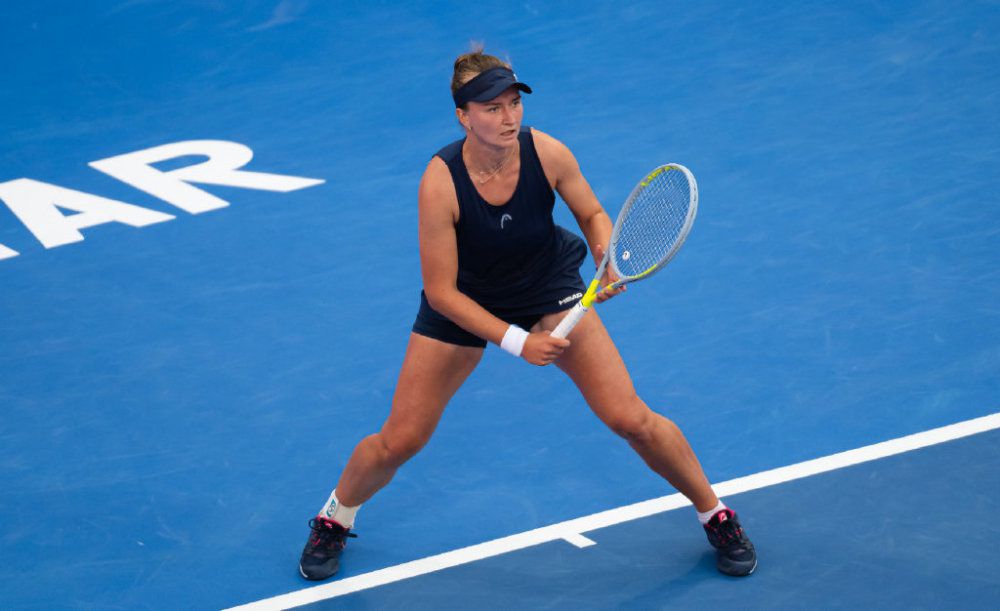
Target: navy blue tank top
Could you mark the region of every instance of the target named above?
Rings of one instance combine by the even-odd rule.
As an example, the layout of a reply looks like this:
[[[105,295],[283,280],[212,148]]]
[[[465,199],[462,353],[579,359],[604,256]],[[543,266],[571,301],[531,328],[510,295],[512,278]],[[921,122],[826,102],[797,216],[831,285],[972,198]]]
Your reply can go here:
[[[469,175],[462,156],[463,139],[444,147],[437,154],[448,166],[455,186],[459,207],[459,218],[456,225],[458,253],[458,289],[488,309],[520,313],[549,313],[569,306],[558,302],[567,291],[571,296],[583,280],[565,281],[565,277],[579,278],[578,268],[587,254],[587,247],[581,238],[555,224],[552,217],[555,195],[545,175],[534,144],[530,128],[523,126],[519,134],[520,154],[520,172],[517,185],[510,199],[502,205],[491,205],[480,196]]]

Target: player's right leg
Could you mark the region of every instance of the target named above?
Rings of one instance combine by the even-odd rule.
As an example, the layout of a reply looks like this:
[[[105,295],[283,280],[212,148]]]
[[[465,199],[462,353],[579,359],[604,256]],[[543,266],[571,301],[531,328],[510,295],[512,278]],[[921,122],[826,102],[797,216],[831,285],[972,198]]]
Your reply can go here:
[[[365,438],[356,446],[337,484],[335,491],[337,503],[327,503],[323,513],[310,522],[312,532],[300,560],[300,573],[308,579],[319,580],[332,576],[339,567],[339,557],[352,526],[354,509],[366,501],[391,480],[398,468],[421,449],[431,437],[449,400],[476,367],[483,354],[483,348],[446,343],[412,332],[395,391],[390,414],[379,432]],[[345,514],[341,508],[348,508],[349,523],[341,524],[333,519]]]
[[[475,368],[482,357],[484,349],[447,343],[412,333],[394,395],[391,413],[380,431],[362,440],[355,449],[336,487],[338,498],[345,506],[356,506],[366,501],[390,481],[396,470],[426,444],[436,427],[447,403]]]

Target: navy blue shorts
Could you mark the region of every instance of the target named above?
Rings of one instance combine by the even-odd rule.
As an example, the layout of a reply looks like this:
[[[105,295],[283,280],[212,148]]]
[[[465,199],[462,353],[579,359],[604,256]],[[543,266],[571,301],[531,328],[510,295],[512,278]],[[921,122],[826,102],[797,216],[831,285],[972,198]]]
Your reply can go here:
[[[485,348],[487,341],[465,330],[432,308],[426,298],[424,291],[421,291],[421,302],[417,316],[412,328],[413,332],[434,339],[448,343],[465,346]],[[511,317],[499,316],[502,320],[528,330],[546,314],[540,313],[530,315]],[[573,307],[574,302],[568,305]]]
[[[487,341],[465,330],[432,308],[426,298],[425,291],[421,291],[420,307],[412,329],[415,333],[441,341],[458,345],[485,348]],[[561,290],[562,298],[549,304],[540,305],[536,312],[527,314],[519,312],[512,315],[498,310],[487,308],[494,315],[508,323],[517,325],[528,331],[546,314],[562,311],[572,308],[586,290],[578,274],[574,273],[575,281],[566,288]]]

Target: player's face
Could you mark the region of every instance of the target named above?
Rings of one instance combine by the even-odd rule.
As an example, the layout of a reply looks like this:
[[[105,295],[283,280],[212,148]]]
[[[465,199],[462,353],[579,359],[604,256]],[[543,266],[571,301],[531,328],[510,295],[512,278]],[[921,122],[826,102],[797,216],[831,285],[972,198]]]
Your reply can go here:
[[[469,102],[467,111],[460,111],[459,118],[463,125],[471,132],[486,143],[498,146],[510,146],[516,141],[523,116],[523,110],[520,93],[515,87],[511,87],[499,96],[487,102]]]

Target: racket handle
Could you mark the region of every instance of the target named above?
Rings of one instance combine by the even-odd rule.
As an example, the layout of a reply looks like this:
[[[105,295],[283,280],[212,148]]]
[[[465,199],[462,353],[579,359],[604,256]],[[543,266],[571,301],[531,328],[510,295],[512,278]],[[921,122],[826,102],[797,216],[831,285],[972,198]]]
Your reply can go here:
[[[589,308],[582,305],[579,301],[568,313],[551,333],[551,337],[564,338],[568,335],[585,314]]]

